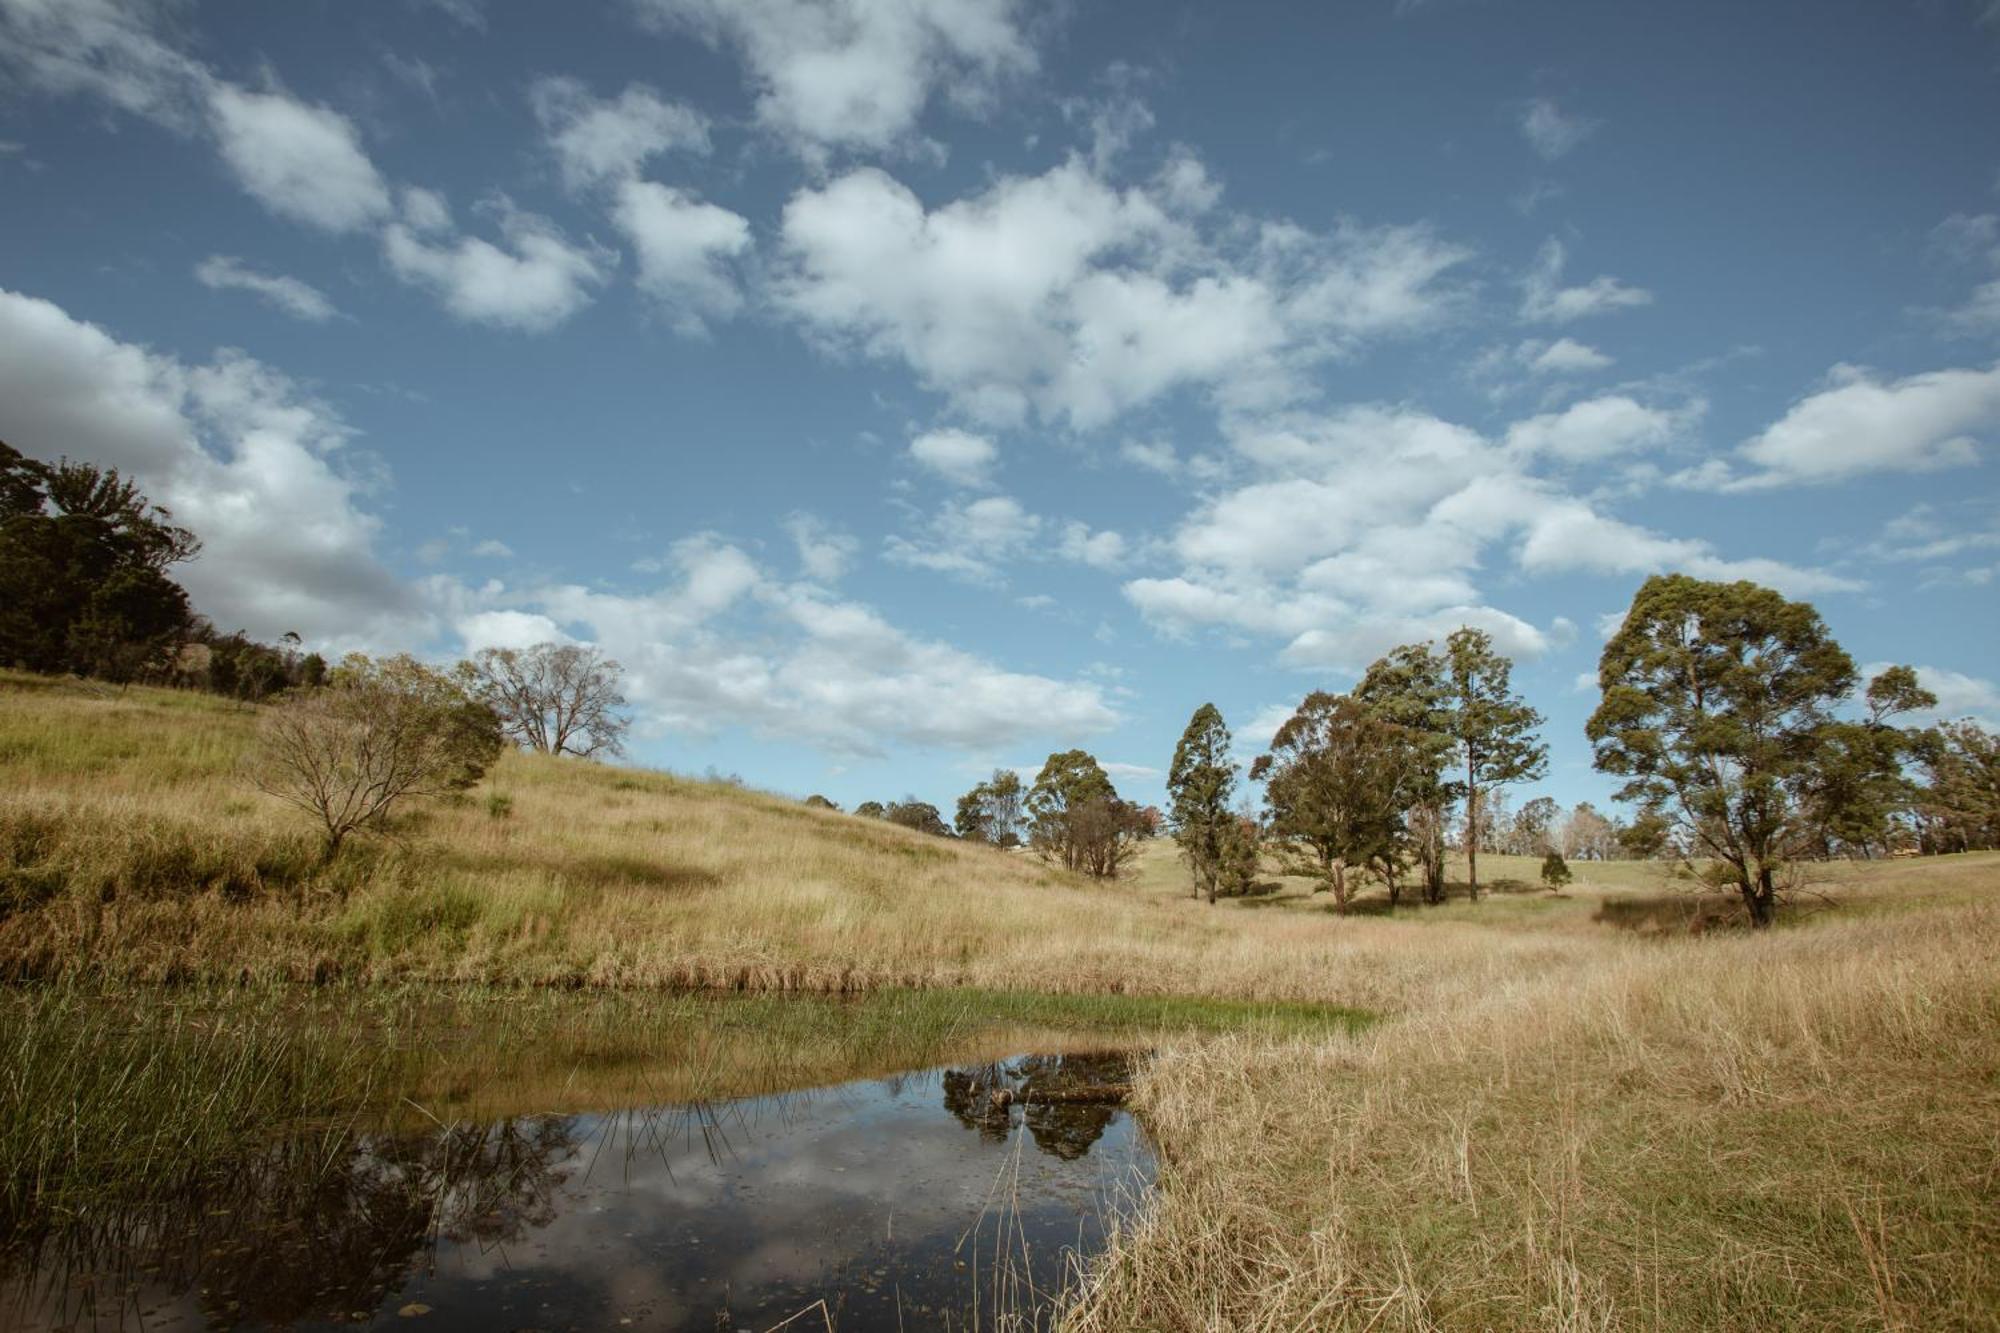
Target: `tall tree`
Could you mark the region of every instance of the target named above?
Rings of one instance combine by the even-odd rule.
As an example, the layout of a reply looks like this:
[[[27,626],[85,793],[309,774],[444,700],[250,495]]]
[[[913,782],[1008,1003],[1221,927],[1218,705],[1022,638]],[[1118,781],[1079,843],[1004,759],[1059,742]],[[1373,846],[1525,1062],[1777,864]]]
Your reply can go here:
[[[1925,782],[1916,794],[1915,806],[1923,849],[1934,853],[2000,849],[2000,737],[1970,719],[1941,723],[1919,734],[1914,744],[1914,757]]]
[[[1235,817],[1230,808],[1237,777],[1237,766],[1230,757],[1231,735],[1214,703],[1204,703],[1194,712],[1174,752],[1167,778],[1170,826],[1190,869],[1195,897],[1203,896],[1213,905],[1227,855],[1234,850]]]
[[[1497,652],[1488,633],[1464,626],[1449,636],[1444,648],[1448,732],[1456,746],[1458,766],[1465,784],[1469,893],[1475,901],[1478,895],[1477,856],[1482,821],[1481,796],[1499,786],[1538,779],[1546,772],[1547,749],[1534,735],[1543,718],[1511,690],[1511,660]]]
[[[1345,911],[1352,897],[1348,869],[1366,867],[1378,857],[1395,857],[1401,835],[1409,782],[1420,766],[1404,731],[1355,697],[1322,692],[1312,692],[1273,737],[1269,755],[1260,758],[1252,776],[1264,778],[1273,834],[1305,844],[1312,852],[1340,910]]]
[[[166,573],[174,565],[195,558],[201,543],[115,471],[65,460],[52,465],[37,462],[0,442],[0,663],[41,671],[69,671],[123,681],[168,667],[193,621],[186,593]]]
[[[1768,927],[1775,918],[1778,869],[1799,852],[1810,832],[1809,788],[1823,755],[1832,708],[1853,693],[1855,666],[1829,633],[1815,608],[1746,581],[1720,584],[1676,574],[1653,576],[1639,589],[1623,624],[1603,650],[1598,676],[1603,698],[1586,726],[1598,769],[1627,779],[1617,796],[1677,822],[1690,847],[1726,866],[1756,927]]]
[[[1871,680],[1865,691],[1866,718],[1830,722],[1824,732],[1824,746],[1811,786],[1810,798],[1822,855],[1872,855],[1878,850],[1888,852],[1912,811],[1916,787],[1904,771],[1918,744],[1918,731],[1890,724],[1899,715],[1936,707],[1936,696],[1922,687],[1912,667],[1891,665]]]
[[[1513,832],[1515,853],[1527,856],[1542,855],[1554,849],[1553,839],[1555,826],[1562,813],[1559,805],[1551,797],[1541,796],[1525,802],[1515,816]]]
[[[500,716],[509,736],[524,747],[549,754],[588,757],[619,754],[630,721],[619,712],[626,702],[619,690],[623,669],[594,646],[545,642],[523,649],[487,648],[459,668],[474,692]]]
[[[1452,808],[1463,793],[1449,772],[1453,751],[1444,660],[1427,644],[1401,646],[1371,665],[1353,694],[1380,716],[1402,728],[1414,764],[1405,786],[1407,804],[1404,812],[1407,843],[1422,873],[1424,900],[1434,904],[1445,901],[1445,835]]]

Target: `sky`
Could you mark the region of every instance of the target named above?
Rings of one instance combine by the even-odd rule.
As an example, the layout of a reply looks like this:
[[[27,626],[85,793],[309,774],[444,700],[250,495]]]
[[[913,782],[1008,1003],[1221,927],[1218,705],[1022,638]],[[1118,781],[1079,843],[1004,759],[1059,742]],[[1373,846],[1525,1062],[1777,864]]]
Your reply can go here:
[[[1989,0],[1688,0],[1648,5],[1421,0],[1139,6],[1087,0],[624,0],[561,6],[481,0],[0,0],[0,437],[31,456],[115,465],[206,541],[180,578],[217,626],[344,651],[458,654],[559,638],[597,644],[626,666],[634,762],[836,798],[952,800],[988,772],[1086,747],[1128,796],[1157,803],[1174,744],[1197,705],[1216,702],[1249,757],[1308,690],[1347,688],[1382,651],[1475,625],[1515,659],[1515,684],[1546,717],[1549,775],[1531,794],[1605,801],[1584,735],[1602,642],[1648,574],[1751,579],[1813,601],[1859,664],[1913,663],[1950,715],[1999,719],[2000,7]]]

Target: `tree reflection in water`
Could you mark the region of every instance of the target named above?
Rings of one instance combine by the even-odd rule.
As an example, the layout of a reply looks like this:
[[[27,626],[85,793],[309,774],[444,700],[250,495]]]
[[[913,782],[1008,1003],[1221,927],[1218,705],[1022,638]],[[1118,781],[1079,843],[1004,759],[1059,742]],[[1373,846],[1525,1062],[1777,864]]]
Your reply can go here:
[[[94,1320],[116,1325],[149,1292],[195,1292],[208,1322],[288,1324],[375,1310],[408,1279],[438,1239],[503,1247],[556,1216],[559,1190],[577,1153],[571,1117],[542,1116],[446,1127],[430,1134],[385,1136],[339,1129],[288,1138],[244,1160],[226,1177],[188,1184],[177,1196],[94,1224],[65,1226],[17,1252],[13,1268],[35,1276],[17,1294],[39,1321]]]
[[[1014,1060],[950,1069],[943,1074],[944,1107],[960,1122],[989,1142],[1003,1142],[1011,1131],[1017,1111],[1038,1149],[1063,1161],[1075,1161],[1085,1156],[1117,1117],[1120,1108],[1111,1101],[1037,1101],[1035,1091],[1075,1092],[1128,1085],[1134,1057],[1124,1052],[1104,1053],[1024,1056]]]

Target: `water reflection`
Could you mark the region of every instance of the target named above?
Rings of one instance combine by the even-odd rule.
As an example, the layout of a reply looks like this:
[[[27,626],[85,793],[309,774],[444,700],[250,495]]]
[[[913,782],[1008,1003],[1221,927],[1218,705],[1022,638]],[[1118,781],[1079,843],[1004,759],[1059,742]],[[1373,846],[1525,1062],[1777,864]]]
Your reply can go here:
[[[80,1220],[13,1248],[5,1271],[0,1326],[28,1328],[326,1327],[416,1320],[437,1328],[767,1328],[810,1309],[793,1328],[886,1329],[989,1326],[1002,1314],[1043,1318],[1071,1260],[1101,1244],[1108,1218],[1143,1182],[1151,1163],[1133,1121],[1111,1098],[1129,1076],[1123,1056],[1035,1056],[741,1101],[584,1115],[530,1116],[391,1134],[332,1127],[297,1134],[141,1214]]]

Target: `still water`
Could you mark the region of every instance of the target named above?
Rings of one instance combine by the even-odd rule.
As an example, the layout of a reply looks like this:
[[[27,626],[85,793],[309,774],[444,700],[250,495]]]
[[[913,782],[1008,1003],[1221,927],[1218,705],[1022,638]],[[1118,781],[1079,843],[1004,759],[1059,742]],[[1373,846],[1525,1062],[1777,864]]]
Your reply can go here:
[[[1138,1125],[1121,1107],[1095,1097],[1130,1077],[1124,1055],[1052,1055],[912,1073],[775,1096],[577,1115],[541,1115],[369,1133],[330,1129],[294,1135],[243,1162],[231,1177],[143,1217],[96,1219],[0,1264],[0,1327],[29,1329],[386,1328],[450,1330],[902,1330],[1045,1325],[1056,1295],[1150,1181],[1152,1160]],[[1021,1104],[1022,1089],[1090,1100]]]

